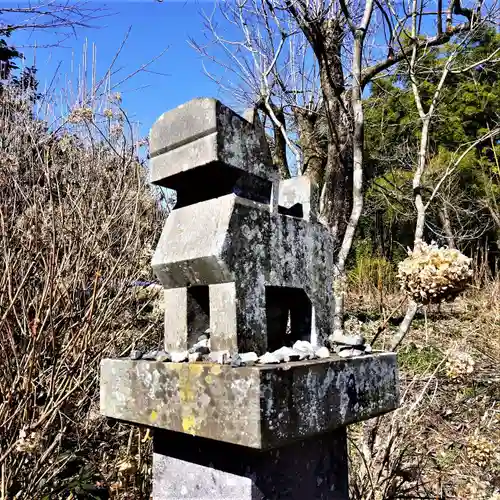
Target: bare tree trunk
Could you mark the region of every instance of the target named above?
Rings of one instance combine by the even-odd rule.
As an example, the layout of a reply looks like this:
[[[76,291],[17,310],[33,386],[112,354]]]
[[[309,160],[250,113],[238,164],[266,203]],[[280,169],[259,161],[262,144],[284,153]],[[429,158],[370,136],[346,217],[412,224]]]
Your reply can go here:
[[[488,209],[497,228],[497,236],[496,244],[498,249],[500,250],[500,237],[498,237],[499,234],[500,236],[500,216],[496,210],[494,208],[489,202],[485,202],[485,204]]]
[[[290,178],[290,174],[287,157],[287,148],[286,139],[283,131],[286,131],[286,124],[284,111],[273,106],[273,111],[276,118],[281,125],[281,127],[273,122],[274,145],[272,150],[273,162],[279,171],[281,179],[286,179]]]
[[[367,28],[369,24],[373,9],[373,0],[366,0],[363,18],[359,27],[351,26],[354,36],[353,57],[353,82],[351,92],[351,105],[353,113],[354,127],[352,140],[353,162],[352,189],[352,209],[343,238],[341,247],[337,257],[334,293],[334,334],[343,334],[344,303],[346,279],[346,261],[353,244],[354,237],[363,208],[363,176],[364,144],[364,113],[362,99],[362,86],[361,79],[362,67],[363,45]]]
[[[411,324],[418,309],[418,304],[412,300],[410,300],[405,316],[401,323],[399,327],[398,332],[392,339],[391,346],[391,350],[395,351],[406,336],[410,329]]]
[[[328,132],[327,158],[321,185],[320,206],[319,218],[330,230],[334,240],[334,245],[338,249],[341,243],[347,224],[347,218],[352,202],[350,194],[351,188],[349,181],[352,175],[352,161],[350,153],[352,145],[352,116],[344,99],[345,87],[341,51],[344,28],[338,20],[324,20],[319,28],[320,38],[316,37],[313,46],[318,59],[322,92],[325,103],[325,109]]]
[[[416,222],[414,238],[414,249],[423,239],[425,226],[426,206],[423,201],[421,185],[421,180],[427,165],[428,146],[429,140],[430,122],[433,115],[443,85],[448,72],[448,60],[445,66],[431,103],[427,112],[424,111],[421,95],[417,83],[415,71],[417,59],[417,45],[413,44],[412,53],[409,68],[412,89],[416,106],[422,123],[420,144],[418,156],[418,162],[412,183],[415,207],[416,207]],[[398,333],[393,340],[391,344],[392,350],[396,349],[408,333],[415,314],[418,308],[418,304],[412,300],[410,300],[405,316],[399,327]],[[413,40],[417,40],[418,30],[417,18],[418,6],[418,0],[413,0],[412,23],[412,36]]]
[[[425,226],[425,218],[426,212],[421,190],[421,179],[426,167],[426,163],[428,147],[430,116],[426,115],[422,120],[422,125],[420,146],[418,156],[418,163],[413,180],[413,188],[414,200],[417,214],[414,239],[416,244],[423,239]]]
[[[302,153],[303,166],[302,167],[302,173],[307,176],[318,189],[321,189],[327,154],[326,151],[326,140],[317,132],[318,126],[319,114],[302,108],[294,108],[294,114],[298,125],[300,146]],[[319,213],[319,204],[314,207],[315,213]],[[315,200],[319,203],[319,197]]]
[[[447,244],[450,248],[456,248],[455,238],[452,229],[451,222],[449,216],[448,208],[445,201],[443,201],[442,206],[439,211],[439,217],[440,217],[444,232],[446,236]]]

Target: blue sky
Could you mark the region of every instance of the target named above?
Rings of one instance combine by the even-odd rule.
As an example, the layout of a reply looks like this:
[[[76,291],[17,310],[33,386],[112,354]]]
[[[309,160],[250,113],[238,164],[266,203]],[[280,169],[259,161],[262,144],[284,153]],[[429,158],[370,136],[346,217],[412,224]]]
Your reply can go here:
[[[213,0],[165,0],[161,3],[154,0],[109,0],[105,2],[86,4],[102,9],[108,9],[107,16],[94,21],[92,28],[78,29],[77,35],[66,39],[59,47],[41,48],[53,44],[59,39],[47,30],[34,32],[16,31],[9,42],[25,53],[27,66],[32,64],[35,52],[31,47],[37,44],[36,63],[41,90],[52,81],[55,88],[68,93],[68,80],[75,86],[84,46],[86,42],[88,60],[92,60],[92,45],[96,46],[97,78],[103,76],[129,30],[129,37],[115,65],[115,69],[120,69],[112,81],[116,83],[165,51],[163,55],[144,71],[137,74],[119,88],[123,98],[123,107],[132,121],[140,123],[140,136],[146,136],[152,124],[163,112],[173,108],[195,97],[218,97],[228,104],[233,105],[228,96],[221,94],[218,86],[203,73],[202,58],[187,42],[190,37],[203,42],[204,21],[200,11],[213,12]],[[222,21],[220,14],[219,19],[223,24],[225,37],[229,39],[241,39],[241,34],[228,32],[232,25]],[[16,4],[27,5],[26,0],[0,0],[0,12],[2,7]],[[0,14],[0,22],[12,22],[11,18]],[[227,77],[220,68],[218,77],[225,81]]]
[[[81,63],[84,44],[88,42],[87,58],[91,61],[92,43],[96,45],[97,77],[103,76],[130,28],[128,40],[115,65],[120,71],[113,79],[115,83],[153,59],[167,49],[165,53],[148,68],[150,72],[140,72],[120,87],[124,107],[132,120],[140,122],[141,136],[147,135],[150,127],[160,114],[195,97],[204,96],[221,97],[217,84],[211,81],[203,72],[202,59],[188,43],[190,36],[201,40],[203,21],[200,10],[211,11],[214,4],[197,0],[164,0],[163,4],[151,0],[109,1],[105,3],[96,3],[96,7],[106,7],[112,15],[94,21],[95,28],[78,29],[77,36],[66,39],[60,48],[36,48],[36,64],[42,91],[56,76],[53,86],[64,91],[68,80],[75,80]],[[25,53],[27,66],[32,63],[35,52],[30,46],[45,46],[53,44],[57,39],[55,34],[45,31],[32,32],[16,32],[9,41]],[[12,3],[0,0],[0,7]]]

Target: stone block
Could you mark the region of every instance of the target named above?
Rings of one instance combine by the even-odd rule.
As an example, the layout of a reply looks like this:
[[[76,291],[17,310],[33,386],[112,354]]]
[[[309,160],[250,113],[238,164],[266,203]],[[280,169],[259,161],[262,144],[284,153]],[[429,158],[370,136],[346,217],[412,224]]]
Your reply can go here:
[[[267,449],[330,431],[396,409],[399,401],[396,354],[381,353],[357,357],[347,360],[335,357],[322,360],[291,362],[283,364],[234,368],[230,366],[207,363],[166,363],[150,361],[122,359],[106,359],[101,362],[101,412],[108,417],[153,427],[184,433],[258,449]]]
[[[210,315],[211,349],[214,351],[228,351],[232,353],[238,352],[238,346],[236,333],[238,329],[237,314],[237,291],[235,282],[215,284],[209,286]]]
[[[174,289],[164,289],[164,295],[165,311],[164,320],[165,332],[164,343],[164,347],[167,352],[187,350],[188,346],[187,300],[187,288],[176,288]]]
[[[182,191],[187,186],[184,181],[190,179],[190,172],[197,168],[196,176],[205,174],[200,169],[207,171],[212,168],[211,173],[224,172],[227,178],[235,175],[234,180],[239,179],[242,172],[250,174],[253,179],[259,178],[270,182],[279,181],[278,171],[274,169],[269,148],[262,133],[250,122],[222,104],[218,100],[209,98],[199,98],[191,101],[161,115],[150,131],[151,182]],[[221,178],[219,182],[212,180],[213,187],[221,186],[225,180]],[[206,184],[202,187],[207,190],[210,186]]]
[[[154,431],[153,478],[153,499],[158,500],[258,500],[348,500],[348,483],[346,429],[342,428],[323,435],[295,442],[276,449],[262,451],[167,431]]]
[[[221,326],[221,317],[234,306],[237,324],[215,328],[212,337],[216,344],[231,346],[220,349],[237,347],[239,352],[255,351],[260,355],[269,349],[269,342],[276,344],[273,349],[296,340],[306,340],[323,345],[331,333],[331,309],[333,262],[331,235],[321,224],[268,211],[264,205],[237,196],[233,194],[174,210],[167,219],[153,258],[153,269],[165,288],[172,288],[233,283],[235,301],[233,305],[227,302],[221,303],[213,288],[214,296],[209,297],[211,316]],[[289,310],[292,318],[292,335],[285,339],[286,320]],[[166,314],[177,316],[177,312],[167,309]],[[293,291],[303,290],[303,297]],[[268,331],[273,326],[280,332]],[[269,315],[273,315],[274,321],[268,321]],[[226,320],[231,322],[233,312]]]
[[[319,192],[317,188],[309,178],[305,176],[298,176],[292,178],[280,181],[279,188],[279,193],[278,204],[280,213],[287,215],[297,216],[309,221],[317,221],[317,211],[319,204]]]

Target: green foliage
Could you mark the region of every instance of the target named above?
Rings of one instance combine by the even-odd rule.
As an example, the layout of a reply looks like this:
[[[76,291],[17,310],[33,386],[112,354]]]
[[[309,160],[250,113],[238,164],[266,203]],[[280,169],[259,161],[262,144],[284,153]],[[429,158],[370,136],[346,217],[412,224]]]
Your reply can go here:
[[[398,74],[374,81],[370,96],[365,102],[366,131],[365,138],[367,166],[366,209],[360,225],[359,238],[371,237],[379,253],[392,260],[394,251],[412,245],[412,239],[415,209],[413,203],[412,178],[418,155],[421,125],[407,71],[403,63]],[[429,151],[429,166],[422,179],[424,203],[450,167],[471,143],[498,125],[500,105],[500,81],[497,76],[500,70],[498,56],[484,61],[500,47],[500,34],[492,28],[479,32],[472,43],[465,44],[453,65],[466,71],[451,72],[448,76],[431,125]],[[433,201],[427,214],[429,227],[442,228],[441,205],[447,203],[450,207],[452,229],[463,230],[464,234],[478,229],[478,222],[485,226],[479,245],[497,240],[498,236],[484,223],[485,219],[491,220],[490,207],[500,207],[499,142],[486,141],[477,145],[461,160],[459,165],[440,187],[439,195]],[[438,48],[431,48],[419,58],[417,81],[424,109],[428,109],[442,73],[443,66],[449,55],[459,47],[460,39]],[[439,234],[430,233],[428,228],[427,239],[439,240]],[[478,60],[484,63],[473,66]]]
[[[382,256],[374,255],[372,242],[368,240],[357,241],[355,249],[355,262],[348,275],[349,285],[359,288],[373,287],[377,289],[394,289],[396,286],[396,277],[394,265]]]
[[[17,69],[18,67],[14,61],[23,56],[14,48],[8,45],[6,39],[0,39],[0,80],[4,80],[8,79],[13,70]]]
[[[418,347],[414,344],[410,344],[398,351],[398,359],[401,369],[414,374],[423,374],[431,372],[435,370],[443,358],[443,353],[438,349],[432,346],[426,346]]]

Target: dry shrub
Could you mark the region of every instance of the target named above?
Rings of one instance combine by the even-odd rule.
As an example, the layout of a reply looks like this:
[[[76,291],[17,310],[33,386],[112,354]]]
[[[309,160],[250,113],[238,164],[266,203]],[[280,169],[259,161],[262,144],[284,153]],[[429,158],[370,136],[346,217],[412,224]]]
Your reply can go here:
[[[32,93],[6,86],[0,97],[0,426],[0,467],[3,498],[67,498],[69,493],[115,489],[115,498],[124,486],[134,499],[147,494],[142,480],[150,471],[143,451],[149,446],[143,431],[105,422],[99,415],[98,392],[100,358],[124,354],[136,343],[160,342],[162,321],[152,312],[150,302],[137,296],[133,281],[151,279],[149,261],[164,215],[159,196],[148,188],[145,168],[138,155],[138,143],[133,141],[127,119],[116,99],[104,107],[113,109],[113,115],[100,116],[98,112],[104,106],[94,100],[81,101],[71,112],[72,119],[49,123],[33,116]],[[122,451],[134,464],[134,474],[119,466],[123,460]],[[87,112],[74,114],[78,106]]]
[[[405,343],[398,351],[402,400],[401,408],[395,412],[350,428],[351,494],[352,500],[381,500],[423,498],[452,498],[458,500],[494,500],[500,496],[500,380],[497,367],[500,360],[500,281],[495,281],[480,289],[471,289],[455,303],[440,311],[429,306],[427,318],[417,318]],[[398,323],[388,328],[381,337],[381,344],[389,344]],[[364,323],[362,332],[368,336],[367,327],[376,331],[379,322]]]

